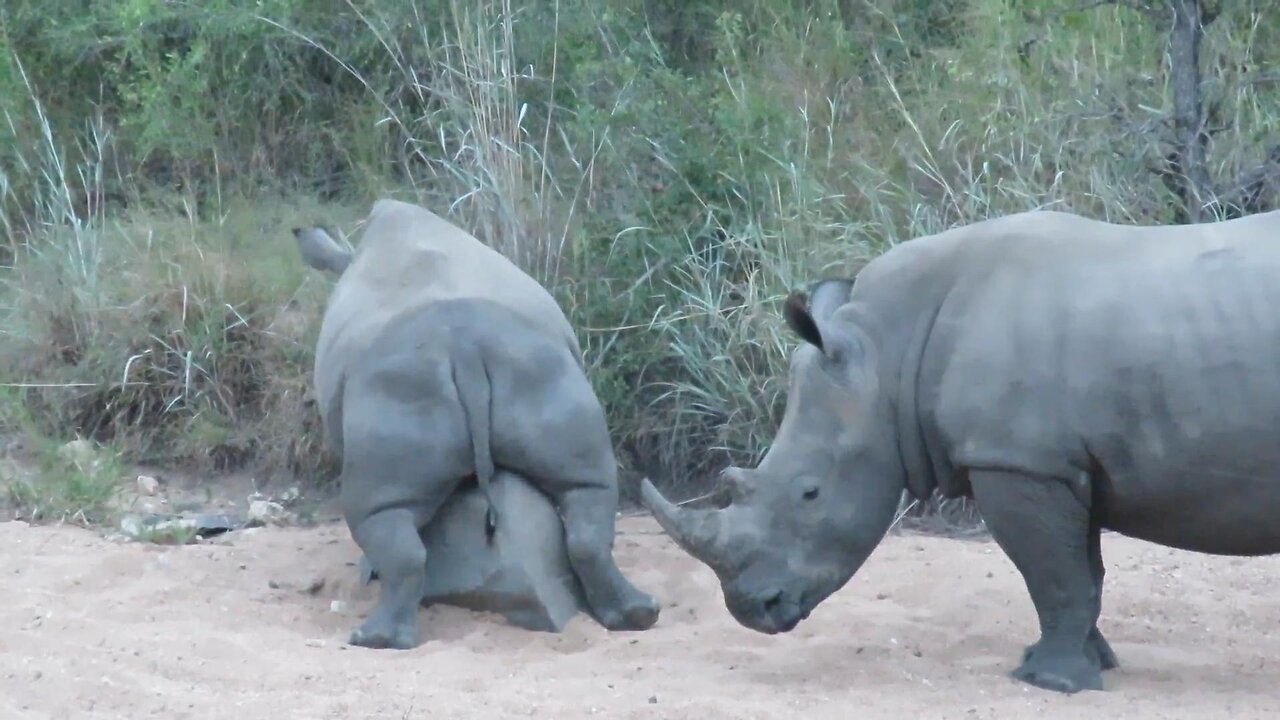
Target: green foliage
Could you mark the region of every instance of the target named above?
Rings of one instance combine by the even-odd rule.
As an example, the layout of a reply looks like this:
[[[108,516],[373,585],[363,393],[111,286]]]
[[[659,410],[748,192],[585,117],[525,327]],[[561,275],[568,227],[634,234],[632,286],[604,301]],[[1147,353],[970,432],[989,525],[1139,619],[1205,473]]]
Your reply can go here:
[[[69,442],[34,431],[34,420],[31,413],[7,393],[0,394],[0,427],[21,436],[32,462],[16,463],[5,457],[0,464],[0,504],[9,514],[35,522],[70,522],[83,525],[101,524],[113,520],[113,505],[123,481],[123,466],[120,453],[112,448],[99,447],[90,441],[78,438]]]
[[[349,230],[373,196],[389,194],[425,202],[512,257],[552,288],[575,322],[623,460],[658,478],[703,485],[726,460],[750,464],[766,449],[784,400],[785,357],[794,342],[777,318],[776,301],[817,275],[846,274],[894,243],[982,217],[1051,206],[1127,222],[1166,222],[1174,217],[1170,194],[1153,170],[1167,151],[1166,29],[1159,17],[1118,2],[1076,11],[1045,0],[609,0],[330,2],[320,0],[61,2],[11,1],[0,10],[0,223],[15,269],[1,272],[2,376],[49,387],[24,389],[21,401],[48,435],[81,431],[146,459],[227,467],[249,462],[310,474],[332,474],[319,449],[317,421],[305,398],[311,348],[327,285],[295,262],[288,226],[320,220]],[[1279,0],[1224,5],[1202,48],[1214,173],[1225,182],[1250,170],[1278,141]]]

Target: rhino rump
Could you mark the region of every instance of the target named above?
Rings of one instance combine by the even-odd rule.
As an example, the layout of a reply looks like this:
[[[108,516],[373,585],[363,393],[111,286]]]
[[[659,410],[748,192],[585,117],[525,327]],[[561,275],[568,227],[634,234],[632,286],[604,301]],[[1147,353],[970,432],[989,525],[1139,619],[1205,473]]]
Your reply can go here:
[[[344,495],[350,522],[386,507],[438,503],[442,485],[450,489],[477,471],[473,450],[477,441],[467,423],[468,409],[462,406],[468,396],[487,398],[489,422],[475,432],[487,432],[492,464],[520,474],[551,497],[574,486],[611,483],[617,475],[603,413],[575,356],[560,338],[544,332],[506,306],[476,298],[439,301],[413,313],[403,313],[381,330],[361,353],[328,361],[341,363],[342,389],[330,402],[330,421],[341,427]],[[484,393],[458,387],[458,382],[475,382],[478,377],[489,383]],[[421,472],[407,472],[396,463],[423,467]],[[403,442],[404,448],[390,447],[386,442]]]

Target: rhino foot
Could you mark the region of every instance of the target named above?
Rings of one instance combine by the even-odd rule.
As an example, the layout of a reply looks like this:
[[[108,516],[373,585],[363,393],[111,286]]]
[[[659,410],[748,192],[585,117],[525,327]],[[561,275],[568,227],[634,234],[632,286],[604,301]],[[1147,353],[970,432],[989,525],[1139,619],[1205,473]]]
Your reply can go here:
[[[1095,627],[1090,633],[1085,648],[1086,654],[1093,663],[1102,671],[1108,671],[1119,667],[1118,658],[1101,632]],[[1023,665],[1029,662],[1035,654],[1041,643],[1038,642],[1025,647],[1022,658]]]
[[[1091,643],[1099,665],[1102,671],[1105,671],[1118,668],[1119,664],[1118,659],[1115,653],[1101,633],[1095,630],[1096,636],[1091,635]]]
[[[362,555],[358,563],[357,573],[359,585],[366,586],[379,577],[372,565],[367,556]]]
[[[1011,673],[1011,677],[1018,680],[1043,689],[1067,694],[1071,694],[1083,690],[1103,690],[1100,668],[1093,661],[1082,653],[1074,656],[1065,656],[1061,653],[1055,654],[1042,650],[1033,651],[1031,658]]]
[[[418,635],[416,623],[394,623],[382,621],[375,616],[370,618],[351,634],[349,641],[351,645],[373,649],[412,649],[418,645]]]
[[[656,599],[644,593],[637,593],[636,597],[622,607],[605,609],[594,613],[600,624],[610,631],[640,631],[647,630],[655,624],[660,614],[660,609]]]

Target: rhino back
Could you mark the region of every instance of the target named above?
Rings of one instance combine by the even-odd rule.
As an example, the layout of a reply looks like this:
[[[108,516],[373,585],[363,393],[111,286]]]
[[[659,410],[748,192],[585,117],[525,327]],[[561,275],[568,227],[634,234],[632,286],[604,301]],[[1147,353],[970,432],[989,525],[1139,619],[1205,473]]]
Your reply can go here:
[[[534,328],[507,307],[488,300],[457,299],[438,302],[411,313],[402,313],[370,339],[359,355],[344,363],[340,386],[326,421],[340,429],[345,476],[349,460],[357,465],[342,481],[346,514],[362,518],[384,507],[411,506],[432,496],[436,489],[424,484],[424,476],[414,473],[407,482],[400,470],[430,456],[433,469],[449,468],[449,482],[475,472],[475,441],[468,420],[467,398],[482,395],[490,402],[489,425],[476,430],[487,433],[492,462],[540,483],[573,460],[570,455],[611,452],[601,413],[574,423],[578,407],[595,408],[591,386],[566,345]],[[478,375],[489,383],[483,393],[468,392],[463,385]],[[550,456],[552,461],[531,465],[532,448]],[[464,364],[480,373],[461,373]]]
[[[1280,228],[1280,212],[1211,225],[1158,227],[1123,227],[1076,218],[1035,228],[969,249],[960,278],[940,311],[929,360],[936,401],[934,415],[957,466],[1014,469],[1070,477],[1098,469],[1117,507],[1156,494],[1193,503],[1209,487],[1225,489],[1238,482],[1263,483],[1280,491],[1280,445],[1271,437],[1280,422]]]
[[[376,202],[369,216],[362,241],[353,261],[333,288],[322,325],[316,353],[315,380],[321,405],[337,403],[345,370],[352,363],[361,362],[371,342],[397,323],[436,303],[466,299],[482,300],[504,307],[524,320],[530,328],[569,348],[579,362],[581,358],[575,333],[557,302],[543,286],[498,252],[423,207],[387,199]]]

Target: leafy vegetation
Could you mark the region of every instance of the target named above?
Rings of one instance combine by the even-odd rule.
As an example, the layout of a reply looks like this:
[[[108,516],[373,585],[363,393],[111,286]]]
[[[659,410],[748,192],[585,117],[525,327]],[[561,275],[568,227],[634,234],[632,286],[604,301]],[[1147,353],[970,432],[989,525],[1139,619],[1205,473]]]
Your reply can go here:
[[[196,464],[214,470],[246,465],[323,480],[333,476],[307,395],[310,354],[329,282],[296,262],[289,226],[318,221],[351,233],[372,198],[389,195],[427,204],[507,253],[554,290],[578,330],[623,463],[693,494],[707,489],[724,462],[750,463],[764,451],[782,410],[786,353],[794,343],[775,312],[782,294],[821,275],[847,274],[894,243],[992,215],[1048,206],[1126,222],[1176,222],[1187,217],[1188,197],[1206,198],[1203,215],[1250,212],[1275,206],[1280,140],[1280,0],[1253,0],[1207,8],[1192,0],[1092,3],[1074,11],[1047,0],[549,0],[527,1],[126,0],[113,3],[9,1],[0,10],[0,250],[0,376],[40,437],[64,440],[80,434],[112,445],[133,461]],[[1177,92],[1175,10],[1188,5],[1203,12],[1193,104]]]

